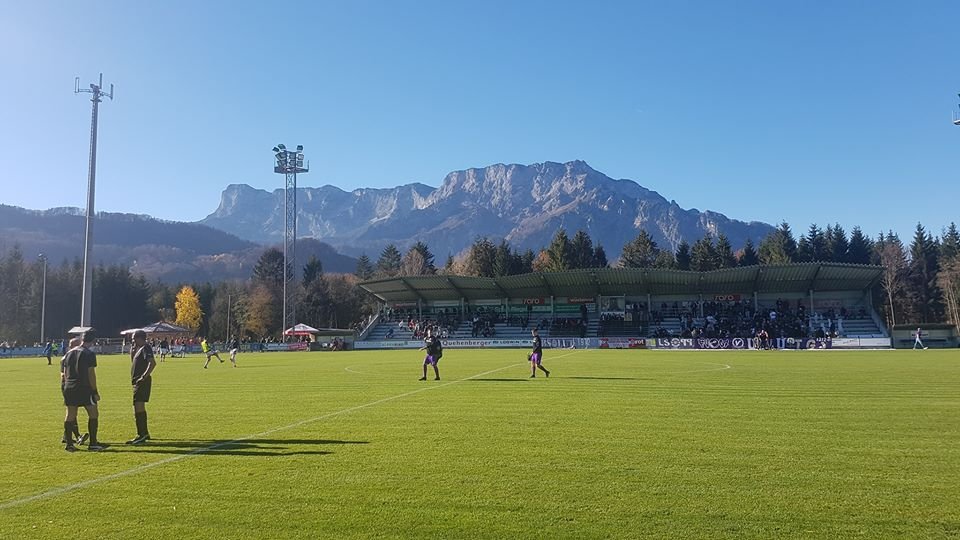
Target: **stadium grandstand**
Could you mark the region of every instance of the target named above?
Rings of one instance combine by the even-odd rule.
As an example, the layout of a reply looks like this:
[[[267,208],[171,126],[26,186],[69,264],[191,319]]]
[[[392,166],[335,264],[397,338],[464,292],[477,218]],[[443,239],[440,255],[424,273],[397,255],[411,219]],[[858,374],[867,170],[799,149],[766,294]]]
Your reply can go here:
[[[382,308],[358,336],[358,348],[414,346],[428,327],[438,327],[449,346],[521,346],[535,327],[552,346],[604,346],[626,340],[646,346],[673,343],[751,343],[762,332],[773,348],[790,348],[814,340],[828,340],[840,346],[889,346],[889,333],[873,306],[871,293],[883,274],[881,266],[828,263],[800,263],[731,268],[707,272],[682,271],[652,268],[605,268],[533,273],[492,278],[443,275],[397,277],[363,282],[360,286],[380,300]],[[740,348],[720,345],[712,348]]]

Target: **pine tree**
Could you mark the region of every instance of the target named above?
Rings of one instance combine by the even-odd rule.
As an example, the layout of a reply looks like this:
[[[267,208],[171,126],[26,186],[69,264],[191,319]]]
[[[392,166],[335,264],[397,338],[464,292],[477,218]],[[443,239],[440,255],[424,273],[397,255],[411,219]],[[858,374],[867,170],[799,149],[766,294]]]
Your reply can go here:
[[[715,249],[718,263],[718,268],[732,268],[737,266],[737,259],[733,252],[731,244],[727,236],[721,233],[718,237]]]
[[[276,248],[269,248],[261,255],[253,269],[253,280],[273,288],[282,287],[284,280],[284,256],[283,252]]]
[[[304,288],[308,288],[311,283],[315,280],[323,278],[323,269],[321,261],[315,256],[311,256],[303,269],[303,284]]]
[[[714,270],[718,268],[718,257],[712,239],[709,235],[706,235],[694,244],[691,249],[691,261],[690,266],[691,270],[701,272]]]
[[[691,261],[690,244],[683,238],[678,245],[675,258],[678,270],[690,271],[691,265]]]
[[[427,244],[421,241],[417,241],[411,249],[411,251],[415,251],[419,253],[423,261],[423,273],[417,275],[431,275],[436,273],[435,258],[431,252]]]
[[[823,231],[815,224],[811,224],[806,235],[802,236],[798,244],[796,252],[796,260],[800,262],[819,262],[827,260],[827,242]]]
[[[761,242],[758,250],[760,261],[764,264],[788,264],[796,261],[797,251],[797,245],[789,226],[786,222],[782,222],[773,233],[769,235]]]
[[[478,237],[471,246],[468,252],[465,263],[467,274],[480,277],[496,277],[496,248],[490,239],[486,237]]]
[[[571,262],[574,269],[594,267],[594,250],[592,240],[588,234],[582,230],[578,230],[571,241]]]
[[[547,271],[563,271],[572,268],[573,258],[572,246],[568,238],[566,233],[563,229],[559,229],[547,249],[548,260]]]
[[[378,278],[388,278],[397,276],[400,272],[402,257],[401,253],[394,244],[388,244],[381,253],[376,266],[377,274]]]
[[[374,268],[369,258],[366,254],[362,254],[358,259],[355,274],[360,280],[369,280],[374,274]]]
[[[620,268],[645,268],[654,267],[660,250],[650,234],[645,230],[641,230],[637,237],[633,240],[624,245],[619,262]]]
[[[752,240],[748,238],[740,255],[738,261],[738,266],[749,266],[758,265],[760,262],[759,257],[754,247]]]
[[[871,255],[873,251],[873,242],[869,238],[865,236],[860,228],[855,225],[851,232],[847,255],[846,262],[857,264],[871,264]]]
[[[939,269],[939,246],[933,237],[918,222],[910,249],[911,256],[907,289],[909,298],[911,302],[911,310],[919,322],[925,323],[938,322],[942,321],[943,309],[942,293],[936,280]]]
[[[951,222],[949,226],[942,236],[940,251],[941,261],[951,261],[960,256],[960,234],[955,223]]]
[[[607,257],[604,248],[598,243],[594,250],[593,255],[593,260],[592,267],[597,268],[605,268],[609,265]]]
[[[836,223],[831,230],[828,226],[827,233],[827,246],[828,260],[837,263],[845,263],[849,262],[849,243],[844,230],[839,223]]]

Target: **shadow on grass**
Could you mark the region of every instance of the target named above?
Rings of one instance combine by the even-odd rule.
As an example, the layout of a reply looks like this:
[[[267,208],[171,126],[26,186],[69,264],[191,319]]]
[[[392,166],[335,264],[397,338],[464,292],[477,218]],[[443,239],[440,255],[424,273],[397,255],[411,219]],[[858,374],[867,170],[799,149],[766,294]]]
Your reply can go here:
[[[648,378],[622,377],[606,377],[584,376],[570,376],[568,377],[554,377],[557,378],[573,379],[584,380],[652,380],[654,379]]]
[[[526,382],[528,378],[472,378],[468,381],[494,382]]]
[[[152,439],[145,444],[136,446],[121,444],[112,445],[112,449],[124,450],[138,453],[216,455],[241,456],[259,456],[326,455],[334,452],[316,449],[321,446],[332,445],[370,444],[368,441],[353,441],[314,439],[263,439],[256,438],[239,441],[225,440],[192,440]]]

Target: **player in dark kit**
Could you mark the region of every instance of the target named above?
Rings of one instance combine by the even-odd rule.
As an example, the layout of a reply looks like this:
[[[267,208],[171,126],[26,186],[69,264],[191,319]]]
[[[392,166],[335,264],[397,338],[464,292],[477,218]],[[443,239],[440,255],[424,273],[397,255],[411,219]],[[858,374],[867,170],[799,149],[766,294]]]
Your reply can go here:
[[[77,422],[73,422],[72,427],[76,445],[82,445],[87,440],[88,436],[87,434],[80,434]],[[65,350],[60,362],[61,388],[63,388],[65,367],[65,362],[69,349]],[[81,345],[82,341],[80,337],[72,337],[69,343],[70,349]],[[61,443],[65,443],[67,442],[66,438],[62,438]]]
[[[136,445],[145,443],[150,437],[147,425],[147,414],[145,406],[150,397],[152,385],[152,373],[156,366],[152,347],[146,341],[146,333],[142,330],[136,330],[133,335],[133,346],[131,350],[131,378],[133,389],[133,402],[137,432],[137,436],[126,443]]]
[[[88,448],[91,452],[105,449],[106,445],[99,443],[97,438],[98,426],[98,410],[97,403],[100,398],[98,391],[95,369],[97,364],[96,355],[89,347],[95,337],[94,329],[89,329],[82,334],[82,344],[70,350],[63,360],[62,391],[66,408],[63,437],[66,451],[71,452],[76,450],[72,436],[76,430],[78,407],[83,406],[88,414],[88,429],[90,440]]]
[[[548,378],[551,372],[542,366],[542,343],[537,328],[531,331],[533,338],[532,350],[528,357],[531,364],[531,373],[530,378],[535,378],[537,368],[541,369]]]
[[[418,350],[426,350],[427,354],[424,359],[423,366],[423,376],[418,380],[425,381],[427,377],[427,366],[432,364],[435,375],[435,380],[440,380],[438,367],[438,363],[442,355],[442,344],[439,338],[433,335],[434,331],[429,327],[426,332],[425,345]]]

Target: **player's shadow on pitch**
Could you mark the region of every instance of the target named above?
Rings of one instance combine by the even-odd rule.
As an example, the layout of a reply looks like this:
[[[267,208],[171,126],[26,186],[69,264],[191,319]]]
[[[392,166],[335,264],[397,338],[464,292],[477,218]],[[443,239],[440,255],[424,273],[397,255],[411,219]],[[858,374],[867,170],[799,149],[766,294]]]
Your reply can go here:
[[[369,444],[369,441],[352,441],[317,439],[261,439],[257,438],[239,441],[225,440],[183,440],[153,439],[144,445],[138,446],[117,445],[127,449],[140,453],[173,454],[207,456],[221,455],[236,456],[280,456],[303,455],[331,455],[333,451],[309,449],[311,447],[318,447],[324,445],[336,445]]]
[[[527,378],[471,378],[470,381],[491,382],[527,382]]]
[[[653,380],[648,378],[622,377],[608,377],[586,376],[569,376],[567,377],[556,377],[559,378],[571,379],[584,380]]]

